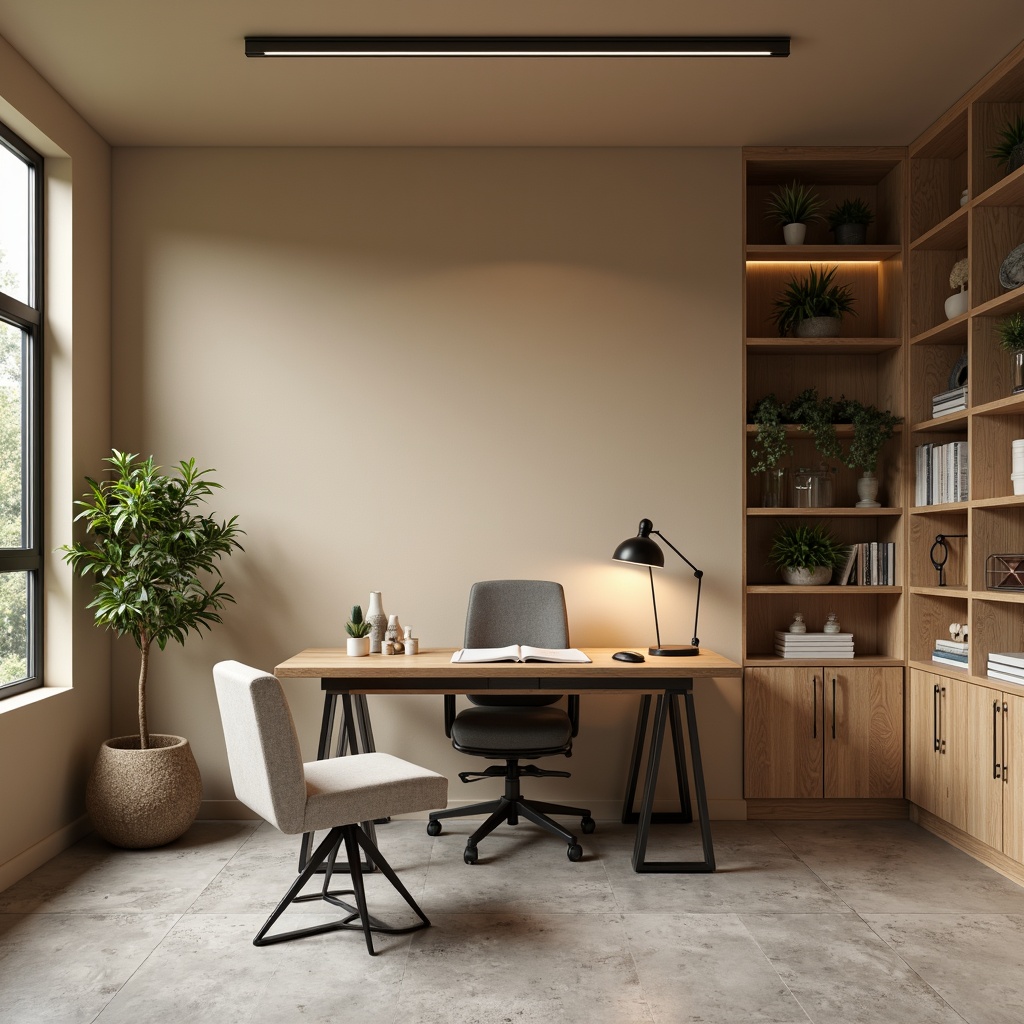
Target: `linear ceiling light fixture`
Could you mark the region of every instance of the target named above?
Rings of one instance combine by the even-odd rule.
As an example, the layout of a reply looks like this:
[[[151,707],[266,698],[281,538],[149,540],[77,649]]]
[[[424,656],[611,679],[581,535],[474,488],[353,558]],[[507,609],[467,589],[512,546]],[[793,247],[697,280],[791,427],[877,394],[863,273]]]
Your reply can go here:
[[[636,36],[391,36],[372,35],[327,37],[245,36],[245,56],[250,57],[789,57],[790,37],[730,37]]]

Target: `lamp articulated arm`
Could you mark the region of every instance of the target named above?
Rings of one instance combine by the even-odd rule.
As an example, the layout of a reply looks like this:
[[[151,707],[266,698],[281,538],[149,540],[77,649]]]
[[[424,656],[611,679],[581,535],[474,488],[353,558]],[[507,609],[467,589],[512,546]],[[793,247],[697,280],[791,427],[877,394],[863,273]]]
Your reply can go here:
[[[694,647],[699,647],[698,628],[700,599],[703,571],[698,569],[659,531],[652,527],[650,531],[663,540],[692,570],[697,582],[697,589],[693,635],[691,642]],[[653,594],[653,578],[652,580],[652,596]],[[660,636],[658,642],[660,647]]]

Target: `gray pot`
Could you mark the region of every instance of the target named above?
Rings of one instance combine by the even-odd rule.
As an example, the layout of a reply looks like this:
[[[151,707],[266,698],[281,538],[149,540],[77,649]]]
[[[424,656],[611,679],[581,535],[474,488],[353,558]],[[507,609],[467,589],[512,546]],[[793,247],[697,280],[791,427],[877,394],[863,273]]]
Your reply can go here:
[[[795,336],[802,338],[829,337],[838,337],[840,333],[841,318],[836,317],[810,317],[797,322],[795,329]]]
[[[150,748],[140,749],[138,735],[109,739],[102,744],[87,784],[86,808],[96,830],[104,839],[120,847],[138,849],[162,846],[182,836],[195,819],[201,802],[202,786],[199,770],[187,740],[174,735],[150,734]]]
[[[1007,174],[1011,173],[1023,165],[1024,165],[1024,142],[1016,144],[1011,151],[1007,164]]]
[[[826,585],[830,582],[832,575],[832,569],[826,566],[820,566],[812,569],[783,567],[781,573],[784,582],[793,585]]]
[[[864,244],[866,240],[867,226],[863,224],[840,224],[835,227],[834,231],[836,244],[841,245],[845,245]]]

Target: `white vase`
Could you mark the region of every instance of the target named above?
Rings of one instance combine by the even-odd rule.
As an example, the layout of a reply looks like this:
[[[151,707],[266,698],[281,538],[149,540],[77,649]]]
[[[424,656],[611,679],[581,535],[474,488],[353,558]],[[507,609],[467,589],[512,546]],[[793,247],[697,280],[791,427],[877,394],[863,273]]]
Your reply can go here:
[[[784,240],[786,245],[803,245],[807,228],[805,223],[789,223],[782,226],[783,230]]]
[[[820,566],[811,569],[783,567],[781,571],[784,582],[788,584],[801,586],[816,585],[826,585],[831,581],[832,569],[826,566]]]
[[[963,285],[960,291],[953,294],[946,299],[944,305],[944,309],[947,319],[952,319],[966,312],[968,307],[968,295]]]
[[[370,594],[368,610],[364,620],[370,624],[370,653],[380,653],[388,622],[388,617],[382,606],[381,592],[375,591]]]
[[[857,481],[857,493],[859,499],[855,507],[862,508],[876,508],[881,506],[877,499],[879,483],[875,473],[866,471]]]
[[[361,637],[347,637],[346,647],[348,656],[357,657],[368,656],[370,652],[370,637],[368,635]]]

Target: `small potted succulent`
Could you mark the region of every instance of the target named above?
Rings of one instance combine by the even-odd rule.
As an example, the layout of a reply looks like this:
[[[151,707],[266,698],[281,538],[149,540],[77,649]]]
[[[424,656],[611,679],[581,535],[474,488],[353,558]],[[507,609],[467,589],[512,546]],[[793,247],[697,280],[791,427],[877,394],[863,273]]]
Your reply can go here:
[[[830,582],[833,572],[845,562],[847,547],[836,540],[832,534],[821,524],[802,524],[782,525],[774,536],[769,554],[769,561],[777,567],[786,583],[794,585],[825,585]]]
[[[827,215],[827,222],[835,237],[836,244],[841,245],[863,244],[866,240],[867,227],[873,222],[873,213],[866,203],[858,198],[844,200],[835,206]]]
[[[769,197],[766,216],[782,225],[785,245],[803,245],[807,223],[820,219],[821,199],[809,188],[800,184],[795,180],[790,184],[781,186]]]
[[[796,337],[835,337],[839,334],[842,317],[846,314],[856,315],[853,305],[852,292],[850,286],[835,284],[835,276],[839,267],[817,268],[810,266],[806,277],[800,278],[795,276],[791,278],[782,296],[774,302],[775,311],[771,318],[783,338],[792,330]]]
[[[968,295],[967,291],[968,279],[968,260],[964,258],[955,263],[950,273],[949,280],[950,289],[959,289],[945,300],[944,309],[947,319],[952,319],[966,312],[968,307]]]
[[[352,607],[350,620],[346,623],[347,640],[346,647],[348,656],[368,656],[370,652],[370,636],[371,624],[364,619],[361,606],[357,604]]]
[[[1024,116],[1018,116],[1004,125],[999,134],[999,140],[994,149],[990,151],[989,156],[1005,165],[1005,174],[1011,173],[1024,164]]]
[[[1012,386],[1012,393],[1017,394],[1024,390],[1024,314],[1017,312],[1006,317],[996,325],[996,331],[999,337],[1000,346],[1011,354]]]

